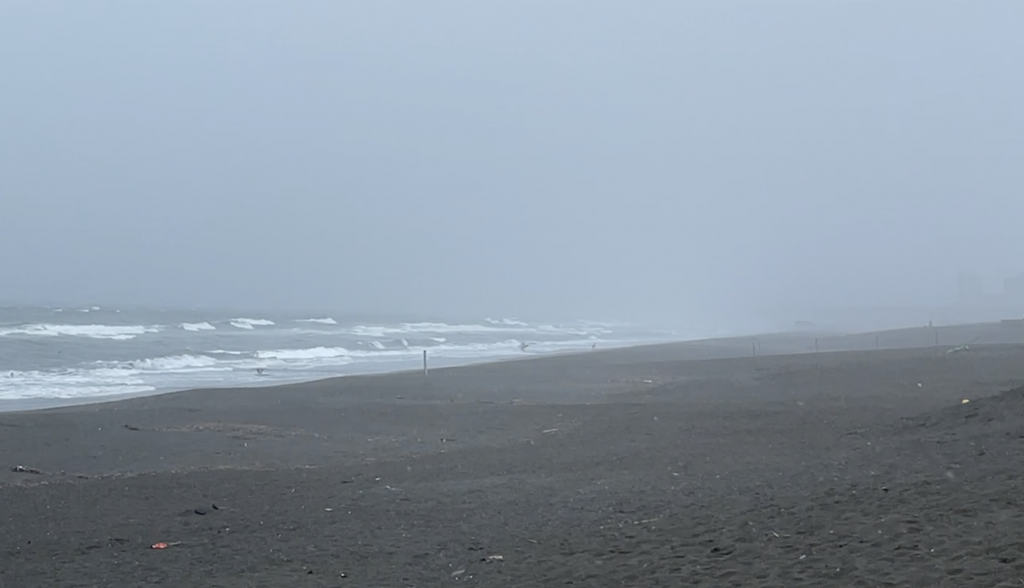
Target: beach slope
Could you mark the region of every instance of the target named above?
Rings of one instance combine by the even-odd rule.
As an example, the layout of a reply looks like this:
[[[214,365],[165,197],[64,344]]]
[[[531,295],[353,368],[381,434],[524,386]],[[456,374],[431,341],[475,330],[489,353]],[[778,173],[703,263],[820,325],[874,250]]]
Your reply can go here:
[[[1024,586],[1024,514],[1020,474],[1024,464],[1024,346],[986,346],[953,353],[937,348],[752,356],[749,340],[627,349],[405,374],[345,378],[277,388],[193,391],[103,404],[0,415],[0,555],[0,586],[215,586],[588,586]],[[806,347],[806,342],[779,342],[779,350]]]

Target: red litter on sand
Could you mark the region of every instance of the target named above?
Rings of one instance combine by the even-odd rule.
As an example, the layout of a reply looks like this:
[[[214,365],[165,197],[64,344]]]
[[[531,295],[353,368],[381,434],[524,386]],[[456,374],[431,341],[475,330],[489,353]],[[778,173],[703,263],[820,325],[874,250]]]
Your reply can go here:
[[[151,549],[159,550],[162,549],[166,549],[173,546],[180,545],[182,542],[175,542],[171,543],[163,542],[158,542],[152,545],[151,544]]]

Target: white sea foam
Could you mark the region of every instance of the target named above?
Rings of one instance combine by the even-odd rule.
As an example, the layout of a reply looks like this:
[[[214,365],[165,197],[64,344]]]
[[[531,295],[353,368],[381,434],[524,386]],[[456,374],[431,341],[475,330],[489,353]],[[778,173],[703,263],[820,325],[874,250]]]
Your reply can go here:
[[[254,352],[253,357],[259,361],[276,360],[292,366],[297,362],[306,365],[345,365],[352,362],[367,363],[378,361],[415,360],[426,349],[431,357],[454,359],[484,359],[522,355],[521,340],[514,338],[486,343],[446,344],[424,347],[417,346],[387,347],[380,341],[367,342],[369,349],[350,349],[343,347],[323,347],[265,350]],[[632,342],[600,339],[596,337],[563,341],[530,342],[528,354],[541,354],[561,351],[586,350],[596,343],[606,348],[624,345]]]
[[[114,340],[129,340],[146,333],[154,333],[159,331],[159,327],[135,325],[78,325],[56,324],[32,324],[0,329],[0,336],[21,335],[47,337],[68,336]]]
[[[156,389],[133,374],[118,370],[96,369],[44,371],[16,371],[7,373],[0,377],[0,400],[19,400],[37,398],[69,399],[74,398],[87,398],[123,394],[143,393]]]
[[[313,372],[322,375],[351,364],[363,365],[354,372],[373,371],[373,363],[418,362],[423,347],[384,348],[374,340],[370,349],[350,350],[344,347],[319,347],[266,350],[250,352],[220,350],[210,352],[229,356],[220,359],[203,354],[184,354],[122,362],[98,362],[73,369],[30,372],[12,372],[0,376],[0,399],[14,400],[34,398],[83,398],[207,386],[229,386],[264,383],[275,383],[308,379]],[[523,355],[519,339],[511,338],[488,343],[444,344],[427,347],[430,357],[459,362]],[[599,342],[603,348],[627,344],[626,341],[585,340],[537,342],[528,347],[528,355],[587,348],[594,342]],[[268,370],[258,375],[257,368]]]
[[[231,369],[229,365],[222,365],[217,359],[202,355],[177,355],[155,358],[144,359],[128,362],[128,366],[138,370],[150,370],[162,372],[204,369]]]
[[[412,359],[420,357],[424,347],[395,347],[389,348],[379,341],[369,341],[370,349],[350,349],[342,347],[319,347],[292,349],[262,350],[255,352],[254,357],[263,360],[282,360],[286,361],[305,360],[334,360],[339,359],[369,362],[376,360]],[[439,345],[426,348],[433,357],[470,358],[477,357],[484,358],[513,353],[520,353],[520,341],[515,338],[503,341],[488,343],[477,343],[457,345]],[[578,342],[576,346],[584,346],[583,342]],[[585,342],[588,347],[590,342]]]
[[[491,324],[496,325],[500,325],[517,326],[526,327],[530,325],[522,321],[513,318],[495,319],[490,318],[486,318],[485,321]]]
[[[238,328],[250,330],[257,326],[273,326],[275,322],[265,319],[235,318],[230,321],[230,324]]]
[[[332,317],[314,317],[288,321],[293,328],[273,329],[274,321],[263,318],[239,318],[167,324],[163,326],[32,324],[0,326],[0,336],[55,338],[43,347],[54,350],[52,360],[76,361],[74,357],[101,357],[106,359],[33,372],[0,372],[0,399],[72,398],[206,387],[261,385],[300,381],[326,376],[417,368],[424,350],[437,365],[457,365],[469,362],[573,350],[586,351],[596,342],[602,349],[639,342],[626,339],[608,324],[576,322],[561,324],[531,324],[514,318],[482,320],[478,323],[413,322],[368,324],[356,327],[325,327],[337,324]],[[234,342],[222,344],[229,348],[202,352],[198,342],[237,332]],[[100,315],[75,315],[62,318],[100,321]],[[166,330],[171,336],[142,335]],[[5,343],[19,348],[18,340],[11,338]],[[252,338],[247,331],[255,329],[260,335]],[[524,353],[520,342],[530,343]],[[122,343],[136,337],[138,342]],[[111,339],[100,343],[92,339]]]
[[[329,325],[336,325],[337,323],[334,319],[329,317],[321,318],[300,319],[296,322],[304,322],[317,323]]]
[[[556,325],[531,325],[515,319],[485,319],[486,324],[474,324],[470,323],[454,324],[430,322],[403,323],[396,325],[359,325],[351,328],[349,332],[357,336],[383,338],[404,335],[476,335],[525,334],[557,334],[574,335],[607,334],[611,332],[608,328],[596,324]]]
[[[155,391],[155,387],[147,385],[134,385],[118,383],[113,383],[109,385],[81,384],[76,382],[66,383],[59,380],[48,380],[32,384],[21,382],[14,386],[6,387],[0,383],[0,400],[55,399],[85,399],[124,394],[137,394]]]
[[[388,336],[387,329],[389,327],[379,326],[357,325],[349,330],[353,335],[368,337],[384,337]]]
[[[631,326],[629,323],[621,322],[602,321],[592,320],[580,320],[578,323],[586,327],[593,327],[605,329],[627,328]]]
[[[257,351],[254,356],[259,359],[300,360],[324,359],[347,358],[351,356],[351,352],[347,349],[342,347],[313,347],[315,348],[295,349],[288,349]]]
[[[454,324],[427,322],[403,323],[396,326],[376,325],[358,325],[351,328],[350,332],[356,336],[377,337],[393,337],[397,335],[424,334],[485,334],[521,332],[531,332],[535,330],[531,327],[524,327],[509,325]]]
[[[507,331],[514,332],[524,330],[518,325],[489,326],[476,324],[453,324],[430,322],[419,322],[417,323],[402,323],[398,332],[409,333],[482,333]],[[526,330],[531,330],[527,325]]]

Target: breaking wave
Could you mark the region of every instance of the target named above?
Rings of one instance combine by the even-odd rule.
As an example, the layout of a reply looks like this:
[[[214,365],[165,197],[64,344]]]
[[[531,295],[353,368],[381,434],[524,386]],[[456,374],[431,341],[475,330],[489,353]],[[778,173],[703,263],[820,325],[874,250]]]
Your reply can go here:
[[[530,325],[522,321],[512,318],[498,319],[486,318],[485,321],[493,325],[500,325],[513,326],[526,327]]]
[[[9,336],[16,335],[46,337],[54,337],[65,336],[113,340],[129,340],[146,333],[154,333],[160,331],[158,327],[134,325],[119,326],[107,325],[31,324],[13,327],[0,328],[0,336]]]
[[[489,319],[487,324],[454,324],[431,322],[403,323],[395,326],[381,325],[358,325],[351,328],[350,332],[356,336],[373,337],[393,337],[397,335],[450,335],[468,334],[491,335],[504,333],[511,334],[541,334],[545,333],[575,335],[604,334],[610,332],[607,328],[595,325],[576,325],[570,326],[540,325],[534,326],[511,319],[496,321]]]
[[[88,308],[88,315],[47,309],[53,318],[38,320],[38,309],[29,309],[29,314],[14,314],[22,310],[7,310],[0,327],[0,400],[40,398],[83,398],[187,389],[278,384],[342,375],[418,368],[425,350],[434,365],[457,365],[472,362],[566,351],[589,351],[596,343],[601,349],[657,340],[660,335],[610,323],[578,321],[558,324],[531,323],[515,318],[493,318],[476,321],[439,321],[377,322],[365,317],[362,323],[339,321],[325,315],[281,318],[269,313],[246,317],[203,311],[128,310],[114,318],[104,318],[118,310]],[[77,320],[99,324],[70,324]]]
[[[346,357],[350,357],[351,352],[345,348],[341,347],[313,347],[315,348],[297,349],[286,349],[276,350],[258,351],[253,355],[258,359],[298,360],[321,359],[330,359]]]
[[[337,323],[334,319],[329,317],[321,318],[300,319],[296,322],[318,323],[321,324],[332,325],[336,325]]]
[[[130,369],[162,371],[174,371],[217,368],[224,369],[232,369],[227,365],[219,366],[220,362],[214,358],[203,355],[177,355],[157,358],[143,359],[128,363],[124,366]]]
[[[251,330],[258,326],[272,326],[276,324],[272,321],[264,319],[236,318],[229,321],[232,326],[242,329]]]

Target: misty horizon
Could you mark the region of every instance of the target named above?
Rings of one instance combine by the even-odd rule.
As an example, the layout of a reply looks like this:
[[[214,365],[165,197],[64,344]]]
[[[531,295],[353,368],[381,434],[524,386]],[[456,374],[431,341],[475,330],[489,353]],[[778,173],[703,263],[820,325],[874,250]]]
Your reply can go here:
[[[0,234],[0,299],[25,304],[271,309],[425,316],[545,316],[722,323],[769,308],[792,309],[790,321],[812,308],[933,308],[956,303],[958,275],[979,272],[991,286],[1024,270],[1016,240],[1024,210],[1022,154],[1024,86],[1021,4],[740,2],[726,4],[522,2],[503,6],[441,1],[428,6],[310,2],[298,4],[181,1],[171,5],[7,3],[0,19],[0,65],[6,73],[0,107],[0,191],[6,223]]]

